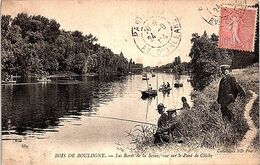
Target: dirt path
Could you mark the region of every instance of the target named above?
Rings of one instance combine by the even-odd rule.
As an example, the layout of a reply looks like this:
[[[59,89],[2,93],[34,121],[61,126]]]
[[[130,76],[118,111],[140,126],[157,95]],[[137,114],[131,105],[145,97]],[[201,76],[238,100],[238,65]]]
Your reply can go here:
[[[249,129],[245,135],[243,140],[242,140],[240,144],[240,148],[244,148],[245,149],[249,147],[251,143],[251,142],[255,137],[257,133],[257,130],[249,114],[250,114],[250,109],[251,111],[254,102],[257,98],[257,94],[252,91],[249,91],[252,95],[248,103],[246,104],[245,109],[244,116],[248,124],[249,128]]]

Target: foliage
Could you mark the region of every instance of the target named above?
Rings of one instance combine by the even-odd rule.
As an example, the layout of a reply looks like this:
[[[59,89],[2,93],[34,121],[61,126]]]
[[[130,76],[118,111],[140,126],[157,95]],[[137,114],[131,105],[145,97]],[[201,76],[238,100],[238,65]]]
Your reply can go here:
[[[133,129],[128,132],[127,131],[127,136],[130,137],[132,145],[133,144],[134,144],[137,150],[141,150],[146,146],[152,146],[153,144],[153,134],[154,134],[156,130],[155,128],[157,127],[153,126],[141,125],[136,125]]]
[[[132,60],[132,57],[129,62],[129,67],[128,65],[129,71],[130,72],[134,74],[141,74],[143,71],[143,69],[147,70],[145,71],[151,70],[146,68],[148,67],[144,68],[143,68],[143,64],[139,63],[134,63],[136,62]]]
[[[187,136],[192,140],[197,141],[202,147],[215,148],[225,146],[223,147],[228,147],[236,145],[240,142],[248,129],[248,126],[244,118],[243,114],[246,101],[245,99],[239,97],[235,103],[231,108],[234,115],[231,123],[227,122],[228,121],[223,121],[220,110],[220,106],[216,103],[216,99],[218,83],[216,80],[211,85],[207,87],[202,91],[194,91],[192,95],[194,99],[194,105],[189,112],[184,112],[182,116],[182,120],[187,128],[188,132]]]
[[[197,90],[201,90],[203,89],[213,81],[219,74],[219,66],[223,64],[227,64],[231,65],[232,61],[231,56],[227,50],[218,49],[217,45],[218,41],[218,37],[214,33],[209,37],[205,30],[204,35],[200,36],[196,33],[192,34],[192,40],[191,38],[192,45],[189,56],[191,57],[191,71],[193,76],[193,80],[194,80],[192,84],[196,91]]]
[[[128,61],[123,55],[123,53],[117,54],[113,53],[110,49],[100,45],[97,42],[97,38],[91,34],[85,35],[81,32],[77,30],[75,31],[67,31],[60,29],[60,24],[55,20],[46,18],[40,15],[29,16],[25,13],[19,13],[13,20],[10,15],[2,15],[2,21],[1,25],[2,31],[2,36],[1,41],[2,45],[2,69],[3,75],[12,75],[16,74],[25,77],[31,75],[50,74],[53,72],[61,71],[59,72],[68,71],[79,74],[92,73],[96,73],[100,75],[122,75],[128,73]]]
[[[161,72],[171,72],[181,74],[185,72],[188,72],[189,70],[189,63],[187,62],[181,62],[181,58],[182,57],[178,56],[176,57],[175,57],[173,62],[171,63],[166,64],[158,67],[159,68],[155,69]]]

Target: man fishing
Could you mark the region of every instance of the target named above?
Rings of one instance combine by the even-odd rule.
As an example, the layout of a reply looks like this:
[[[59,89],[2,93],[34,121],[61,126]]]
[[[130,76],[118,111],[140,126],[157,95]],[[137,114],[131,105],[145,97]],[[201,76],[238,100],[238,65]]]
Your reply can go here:
[[[166,143],[170,142],[171,138],[174,140],[178,139],[177,140],[178,142],[182,142],[181,137],[182,139],[183,134],[181,132],[179,128],[181,128],[180,125],[181,121],[177,119],[177,115],[176,110],[167,110],[167,115],[164,111],[166,107],[165,108],[164,104],[160,103],[157,107],[158,113],[161,115],[159,119],[158,120],[158,127],[156,132],[154,136],[155,137],[154,142],[155,144],[164,142]]]
[[[225,118],[230,122],[232,121],[233,115],[232,110],[228,108],[228,105],[233,102],[235,102],[235,100],[237,97],[239,93],[243,96],[245,96],[245,93],[241,86],[237,84],[235,77],[229,74],[230,65],[222,65],[220,66],[223,77],[222,78],[220,81],[218,95],[217,101],[220,105],[221,103],[221,111],[223,120]]]
[[[155,134],[154,135],[154,139],[155,137],[154,142],[155,144],[165,142],[167,142],[167,144],[170,140],[169,132],[170,126],[168,122],[169,122],[169,118],[167,114],[164,111],[166,107],[165,108],[164,104],[160,103],[159,105],[158,103],[157,109],[156,109],[161,116],[159,117],[158,122],[158,127]]]
[[[181,109],[185,110],[186,109],[190,109],[190,106],[187,101],[186,97],[182,97],[181,100],[183,104],[183,107]]]

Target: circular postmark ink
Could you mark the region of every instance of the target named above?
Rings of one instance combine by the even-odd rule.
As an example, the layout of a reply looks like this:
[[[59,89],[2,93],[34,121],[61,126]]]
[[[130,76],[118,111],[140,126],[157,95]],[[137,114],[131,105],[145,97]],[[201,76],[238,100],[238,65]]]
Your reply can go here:
[[[202,0],[198,7],[198,10],[203,20],[208,23],[208,24],[213,26],[218,25],[219,25],[219,23],[221,15],[220,16],[221,9],[229,8],[233,8],[235,10],[238,8],[246,8],[247,4],[246,0],[234,0],[233,2],[229,0]]]
[[[175,50],[178,46],[181,40],[181,26],[179,20],[176,16],[171,13],[170,14],[170,19],[167,19],[166,15],[153,16],[145,19],[146,18],[136,17],[134,24],[132,27],[132,35],[134,42],[139,50],[143,53],[146,54],[154,56],[165,56],[169,54]]]

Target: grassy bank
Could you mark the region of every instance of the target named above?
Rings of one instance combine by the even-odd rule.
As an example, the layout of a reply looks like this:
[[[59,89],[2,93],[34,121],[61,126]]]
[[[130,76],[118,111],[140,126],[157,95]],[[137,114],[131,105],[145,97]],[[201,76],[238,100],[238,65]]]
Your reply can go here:
[[[243,115],[244,109],[247,99],[248,98],[237,98],[237,101],[233,104],[230,105],[234,116],[234,120],[230,123],[223,120],[220,111],[220,107],[216,101],[219,81],[214,81],[207,87],[201,92],[200,91],[196,91],[191,94],[194,100],[194,105],[190,111],[186,111],[182,117],[182,120],[186,127],[187,131],[187,136],[191,141],[195,141],[200,144],[200,147],[214,148],[222,146],[227,147],[231,146],[235,146],[240,141],[241,141],[244,135],[248,129],[248,126],[245,120]]]
[[[230,107],[234,115],[234,120],[230,123],[222,120],[220,109],[220,105],[216,102],[219,82],[220,79],[214,81],[202,91],[194,91],[191,95],[195,105],[188,111],[183,111],[183,115],[179,116],[181,117],[182,125],[184,126],[186,138],[185,143],[181,145],[189,148],[204,147],[208,148],[231,147],[236,147],[243,138],[248,129],[247,123],[244,117],[244,111],[246,103],[249,101],[250,95],[247,91],[251,90],[258,94],[259,85],[258,78],[258,66],[253,68],[249,68],[242,70],[237,70],[233,72],[239,84],[246,90],[246,97],[244,98],[238,97],[235,103],[231,104]],[[148,150],[158,151],[162,152],[170,150],[175,150],[179,148],[179,144],[173,143],[156,146],[153,143],[153,134],[156,128],[144,126],[137,126],[138,128],[128,134],[131,137],[133,146],[132,150],[144,152]],[[250,114],[258,129],[259,117],[259,99],[254,104]],[[259,129],[258,132],[258,137],[256,137],[252,143],[257,148],[259,148]]]

